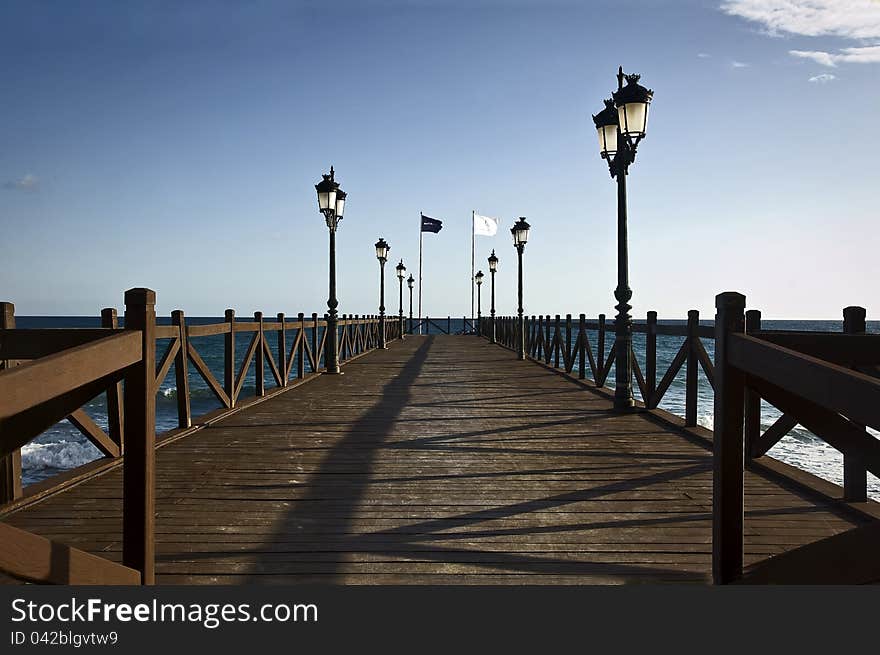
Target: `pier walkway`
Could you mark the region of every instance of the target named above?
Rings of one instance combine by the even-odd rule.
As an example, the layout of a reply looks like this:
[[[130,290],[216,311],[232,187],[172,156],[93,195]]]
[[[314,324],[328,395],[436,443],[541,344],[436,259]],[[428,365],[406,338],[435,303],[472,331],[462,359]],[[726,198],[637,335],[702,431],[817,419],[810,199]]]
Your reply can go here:
[[[583,584],[712,581],[712,443],[649,413],[614,414],[607,394],[477,337],[410,336],[348,362],[340,376],[320,375],[158,449],[156,460],[156,582],[210,584],[326,582],[352,584]],[[869,522],[838,503],[752,468],[745,473],[745,566]],[[6,524],[121,562],[122,471],[121,466],[2,517]]]

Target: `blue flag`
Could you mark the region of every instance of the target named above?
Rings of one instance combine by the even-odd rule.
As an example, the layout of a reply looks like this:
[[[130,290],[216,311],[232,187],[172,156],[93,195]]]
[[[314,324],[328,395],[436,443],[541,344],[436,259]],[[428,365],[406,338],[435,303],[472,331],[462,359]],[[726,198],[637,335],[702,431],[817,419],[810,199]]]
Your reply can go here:
[[[438,233],[442,228],[442,221],[427,216],[423,214],[421,216],[421,232],[425,232]]]

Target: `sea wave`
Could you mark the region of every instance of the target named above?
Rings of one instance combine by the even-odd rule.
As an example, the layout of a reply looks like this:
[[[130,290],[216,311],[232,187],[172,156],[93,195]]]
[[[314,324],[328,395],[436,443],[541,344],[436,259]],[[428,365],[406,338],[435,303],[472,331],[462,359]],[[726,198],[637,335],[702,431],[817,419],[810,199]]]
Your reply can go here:
[[[100,452],[91,442],[61,439],[53,442],[31,442],[22,447],[21,451],[22,461],[22,468],[27,471],[38,471],[47,469],[60,470],[67,470],[88,463],[102,456]]]

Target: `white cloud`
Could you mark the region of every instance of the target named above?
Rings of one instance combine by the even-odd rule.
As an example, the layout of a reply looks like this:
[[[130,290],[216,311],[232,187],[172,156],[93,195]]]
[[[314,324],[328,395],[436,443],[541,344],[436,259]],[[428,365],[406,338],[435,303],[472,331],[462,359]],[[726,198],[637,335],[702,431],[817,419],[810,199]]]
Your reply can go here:
[[[20,179],[9,181],[4,184],[4,188],[18,190],[32,191],[37,189],[39,186],[39,178],[31,174],[27,174]]]
[[[880,3],[875,0],[724,0],[721,4],[721,10],[728,14],[758,23],[769,33],[775,35],[786,34],[808,36],[835,36],[856,39],[880,39]]]
[[[834,74],[823,73],[809,78],[809,82],[821,84],[827,83],[837,78]]]
[[[697,56],[699,58],[711,58],[711,55],[706,53],[698,53]]]
[[[835,67],[840,63],[880,63],[880,45],[844,48],[835,53],[831,53],[823,51],[813,51],[791,50],[788,52],[795,57],[810,59],[822,65],[830,67]]]
[[[741,68],[745,68],[749,66],[749,64],[739,61],[735,60],[731,60],[731,67],[736,69]]]

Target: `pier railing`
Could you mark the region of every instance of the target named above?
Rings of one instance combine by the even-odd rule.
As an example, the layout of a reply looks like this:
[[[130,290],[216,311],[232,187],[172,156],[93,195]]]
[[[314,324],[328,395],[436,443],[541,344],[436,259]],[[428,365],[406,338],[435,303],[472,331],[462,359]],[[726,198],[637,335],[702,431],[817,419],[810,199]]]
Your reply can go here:
[[[644,406],[649,409],[657,408],[681,369],[685,368],[685,426],[692,427],[697,425],[699,396],[698,391],[698,368],[702,369],[710,386],[714,389],[714,366],[701,339],[714,339],[714,329],[709,326],[700,326],[699,311],[690,310],[686,324],[680,325],[659,324],[656,311],[648,311],[645,323],[633,323],[633,333],[645,335],[644,372],[633,349],[633,375]],[[604,387],[615,361],[614,323],[606,321],[605,314],[600,314],[595,322],[587,321],[585,314],[580,314],[575,325],[571,314],[561,315],[524,316],[525,352],[531,358],[573,374],[576,367],[579,380],[591,379],[597,387]],[[657,360],[657,336],[680,337],[684,339],[666,371],[658,379]],[[503,346],[515,350],[518,336],[517,317],[504,316],[496,318],[496,340]],[[491,339],[492,319],[483,317],[480,334]],[[595,348],[589,336],[590,331],[597,334]]]
[[[880,477],[880,441],[867,432],[866,426],[880,431],[880,382],[877,378],[880,361],[880,335],[864,333],[865,309],[854,307],[844,309],[844,333],[765,331],[760,329],[760,315],[745,313],[745,296],[731,291],[716,297],[715,346],[716,382],[713,446],[713,578],[717,583],[774,581],[780,583],[798,581],[788,577],[793,571],[814,570],[813,582],[859,583],[880,580],[880,559],[875,555],[880,532],[880,520],[762,562],[743,571],[744,458],[763,453],[797,423],[844,455],[844,499],[853,502],[866,502],[866,471]],[[755,424],[761,398],[768,401],[784,415],[762,435]],[[822,566],[829,554],[837,557],[833,567]],[[828,571],[834,577],[822,581],[821,573]]]
[[[155,448],[207,425],[240,408],[282,392],[322,372],[327,339],[327,321],[300,313],[294,321],[279,313],[274,321],[266,321],[259,311],[252,320],[238,321],[233,310],[228,310],[222,323],[188,325],[182,310],[172,312],[170,325],[157,325],[154,293],[146,288],[126,291],[124,329],[120,329],[115,308],[102,310],[102,328],[66,329],[15,329],[13,304],[3,302],[0,340],[0,515],[116,466],[123,465],[123,566],[0,523],[0,570],[27,581],[73,584],[150,584],[153,580],[154,542]],[[100,450],[103,458],[22,490],[20,449],[54,424],[67,419]],[[337,346],[341,365],[379,346],[380,321],[377,316],[344,316],[339,320]],[[156,394],[173,367],[175,373],[178,427],[157,437],[156,432]],[[189,368],[191,364],[222,407],[199,417],[192,416]],[[215,376],[197,348],[199,338],[222,335],[224,340],[223,380]],[[108,427],[106,432],[82,408],[86,403],[106,392]],[[254,396],[244,399],[240,395],[251,367],[254,371]],[[386,340],[400,338],[399,321],[385,320]],[[236,338],[250,339],[243,359],[236,361]],[[266,387],[267,372],[273,378],[274,390]],[[274,350],[267,335],[275,332]]]
[[[762,330],[760,311],[745,312],[745,298],[737,294],[720,294],[715,326],[700,326],[698,311],[690,310],[686,325],[657,324],[657,312],[648,312],[645,323],[633,323],[633,332],[645,334],[644,371],[633,351],[633,374],[643,409],[656,409],[680,371],[685,368],[685,427],[696,428],[699,412],[698,375],[701,368],[714,395],[714,501],[713,570],[715,582],[780,580],[779,558],[772,559],[772,573],[760,564],[743,574],[743,469],[747,462],[761,462],[763,455],[799,424],[843,454],[843,485],[833,496],[861,510],[867,501],[867,472],[880,476],[880,441],[868,433],[864,427],[880,428],[880,334],[865,334],[865,310],[860,307],[845,307],[843,333]],[[601,315],[592,323],[582,313],[574,325],[571,315],[541,315],[522,318],[526,356],[603,388],[615,362],[614,336],[614,326]],[[512,316],[498,316],[494,326],[497,343],[516,351],[519,340],[519,320]],[[846,532],[855,562],[876,545],[880,536],[880,522],[872,523],[863,539]],[[665,373],[657,371],[657,336],[684,338]],[[782,416],[762,432],[761,400],[775,407]],[[492,318],[484,317],[479,328],[483,337],[492,339]],[[773,473],[784,478],[793,467],[774,467]],[[702,340],[714,340],[714,363]],[[595,348],[589,337],[590,331],[597,335]],[[880,562],[875,573],[880,580]],[[880,515],[866,510],[866,515]]]

